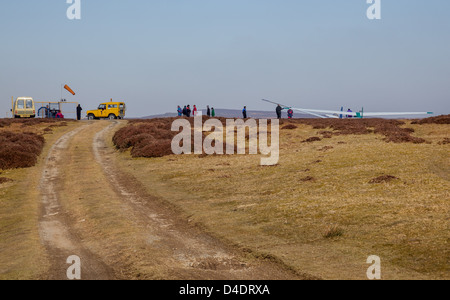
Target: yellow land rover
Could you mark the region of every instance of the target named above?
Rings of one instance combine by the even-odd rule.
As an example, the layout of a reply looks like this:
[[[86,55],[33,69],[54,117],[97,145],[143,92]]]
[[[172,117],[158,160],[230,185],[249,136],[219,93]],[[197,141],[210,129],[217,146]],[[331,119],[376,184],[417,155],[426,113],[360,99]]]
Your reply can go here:
[[[123,119],[125,116],[126,107],[125,103],[121,102],[111,102],[113,101],[105,103],[100,104],[97,110],[93,110],[89,111],[86,112],[87,117],[89,120],[102,119]]]

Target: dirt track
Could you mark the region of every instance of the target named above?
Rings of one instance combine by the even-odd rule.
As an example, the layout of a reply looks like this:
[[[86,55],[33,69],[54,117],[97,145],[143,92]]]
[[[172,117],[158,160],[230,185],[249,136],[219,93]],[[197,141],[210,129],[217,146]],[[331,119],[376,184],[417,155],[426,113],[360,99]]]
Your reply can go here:
[[[40,228],[41,240],[46,247],[51,266],[43,277],[47,279],[67,279],[66,272],[69,266],[66,261],[67,257],[74,255],[80,256],[82,268],[82,279],[131,279],[135,278],[184,279],[304,279],[304,276],[297,275],[270,260],[258,260],[247,256],[243,253],[206,234],[196,227],[191,226],[171,208],[146,192],[139,180],[119,171],[115,165],[115,155],[107,140],[121,122],[92,122],[84,124],[60,138],[53,146],[49,152],[45,163],[41,181],[42,209],[40,220]],[[110,215],[95,219],[97,215],[102,215],[102,207],[107,208]],[[108,190],[102,197],[95,191]],[[132,225],[132,231],[125,227],[125,221]]]

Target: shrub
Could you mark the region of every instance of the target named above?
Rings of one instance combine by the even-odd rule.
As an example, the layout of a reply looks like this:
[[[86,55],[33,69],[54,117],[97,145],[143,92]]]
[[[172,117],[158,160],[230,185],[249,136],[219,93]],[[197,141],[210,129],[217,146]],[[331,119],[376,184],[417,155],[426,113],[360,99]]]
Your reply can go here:
[[[291,130],[299,128],[295,125],[293,124],[287,124],[289,125],[285,125],[285,126],[281,128],[285,130]]]
[[[22,133],[4,132],[0,132],[0,169],[6,170],[4,169],[24,168],[31,167],[35,165],[37,161],[37,157],[41,154],[45,141],[45,140],[42,136],[32,133]]]
[[[359,135],[375,133],[385,135],[385,142],[404,143],[422,143],[427,142],[423,139],[411,136],[415,129],[410,128],[401,128],[400,126],[405,125],[404,121],[395,120],[379,119],[373,118],[375,119],[298,119],[293,122],[312,126],[315,129],[323,129],[330,128],[334,131],[321,131],[320,134],[322,134],[324,138],[329,138],[333,135]],[[431,120],[425,119],[424,122],[446,122],[440,119],[436,120]]]
[[[450,115],[441,115],[443,116],[432,117],[420,120],[415,120],[417,121],[412,122],[412,124],[417,124],[421,125],[426,124],[450,124]]]
[[[131,148],[131,153],[132,157],[144,157],[148,158],[155,157],[161,157],[172,154],[171,142],[178,132],[171,132],[171,126],[175,118],[165,118],[163,119],[149,119],[131,120],[129,125],[117,131],[113,137],[113,142],[117,149],[124,151]],[[191,123],[192,131],[192,151],[194,151],[194,129],[194,119],[192,118],[186,119]],[[215,118],[222,122],[223,126],[226,126],[226,118]],[[202,142],[208,134],[202,133]],[[225,154],[227,145],[225,142],[223,146]],[[208,118],[203,115],[203,122],[205,122]],[[248,133],[246,133],[246,139],[250,138]],[[199,157],[206,157],[204,153]],[[234,148],[236,152],[236,147],[237,147],[235,143]]]

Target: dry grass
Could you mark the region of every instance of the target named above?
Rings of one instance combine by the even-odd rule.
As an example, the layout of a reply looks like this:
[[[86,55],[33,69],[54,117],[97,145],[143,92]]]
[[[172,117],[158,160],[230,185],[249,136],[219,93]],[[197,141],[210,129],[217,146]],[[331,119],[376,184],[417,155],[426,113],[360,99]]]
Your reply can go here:
[[[42,151],[43,155],[38,157],[36,166],[25,169],[15,169],[2,171],[1,176],[6,178],[6,182],[0,183],[0,280],[7,279],[36,279],[41,278],[42,273],[46,271],[49,265],[49,259],[41,242],[37,226],[41,200],[38,192],[42,170],[40,169],[43,159],[54,141],[65,132],[72,127],[55,127],[55,132],[51,135],[45,135],[46,143]],[[0,134],[6,131],[20,133],[23,131],[22,126],[22,122],[11,122],[11,120],[0,119],[4,127],[0,129]],[[26,130],[35,134],[41,133],[48,124],[43,123],[27,128]]]
[[[448,278],[449,240],[448,224],[450,189],[449,179],[450,165],[447,146],[437,144],[449,136],[449,125],[428,124],[420,125],[406,121],[340,120],[342,124],[327,120],[315,120],[285,121],[284,125],[292,122],[299,128],[281,132],[281,158],[277,167],[263,168],[259,166],[260,156],[239,155],[233,156],[172,156],[150,159],[131,159],[126,152],[121,154],[123,170],[128,170],[147,186],[150,194],[155,194],[183,209],[191,221],[198,224],[215,235],[237,246],[276,257],[296,270],[329,279],[365,279],[367,256],[379,255],[383,264],[383,279],[413,279]],[[339,224],[338,231],[344,234],[332,239],[324,238],[324,233],[333,224]],[[301,143],[306,139],[323,134],[325,130],[330,137],[313,143]],[[399,178],[374,184],[368,182],[387,174]],[[390,137],[400,133],[411,137],[393,141]],[[427,140],[427,143],[414,143],[415,138]],[[304,180],[309,177],[315,180]]]

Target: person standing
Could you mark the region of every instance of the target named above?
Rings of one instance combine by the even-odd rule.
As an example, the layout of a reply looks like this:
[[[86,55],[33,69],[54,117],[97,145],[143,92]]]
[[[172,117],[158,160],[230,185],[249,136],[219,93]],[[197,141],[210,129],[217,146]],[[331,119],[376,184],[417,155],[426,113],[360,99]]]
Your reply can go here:
[[[349,108],[347,112],[352,113],[352,110],[350,109]],[[352,115],[347,115],[347,118],[352,118]]]
[[[289,109],[288,112],[288,118],[291,119],[293,118],[293,115],[294,113],[292,109]]]
[[[279,104],[276,109],[277,118],[280,119],[282,118],[282,108]]]
[[[64,115],[62,114],[60,110],[59,110],[57,114],[56,113],[56,118],[60,119],[64,119]]]
[[[178,117],[181,117],[183,115],[183,111],[179,105],[177,109]]]
[[[207,109],[207,116],[210,117],[211,117],[211,110],[208,104]]]
[[[213,107],[211,110],[211,116],[214,117],[215,117],[216,113],[215,115],[215,110]]]
[[[196,105],[194,105],[193,108],[193,116],[196,117],[198,113],[198,111]]]
[[[246,119],[247,119],[247,109],[245,105],[242,112],[243,114],[243,118]]]
[[[76,109],[77,113],[77,119],[78,121],[81,120],[81,114],[82,108],[80,104],[79,103]]]
[[[187,106],[184,106],[184,107],[182,111],[183,116],[187,116]]]
[[[189,118],[191,116],[191,112],[192,112],[189,104],[187,107],[187,112],[186,116]]]

